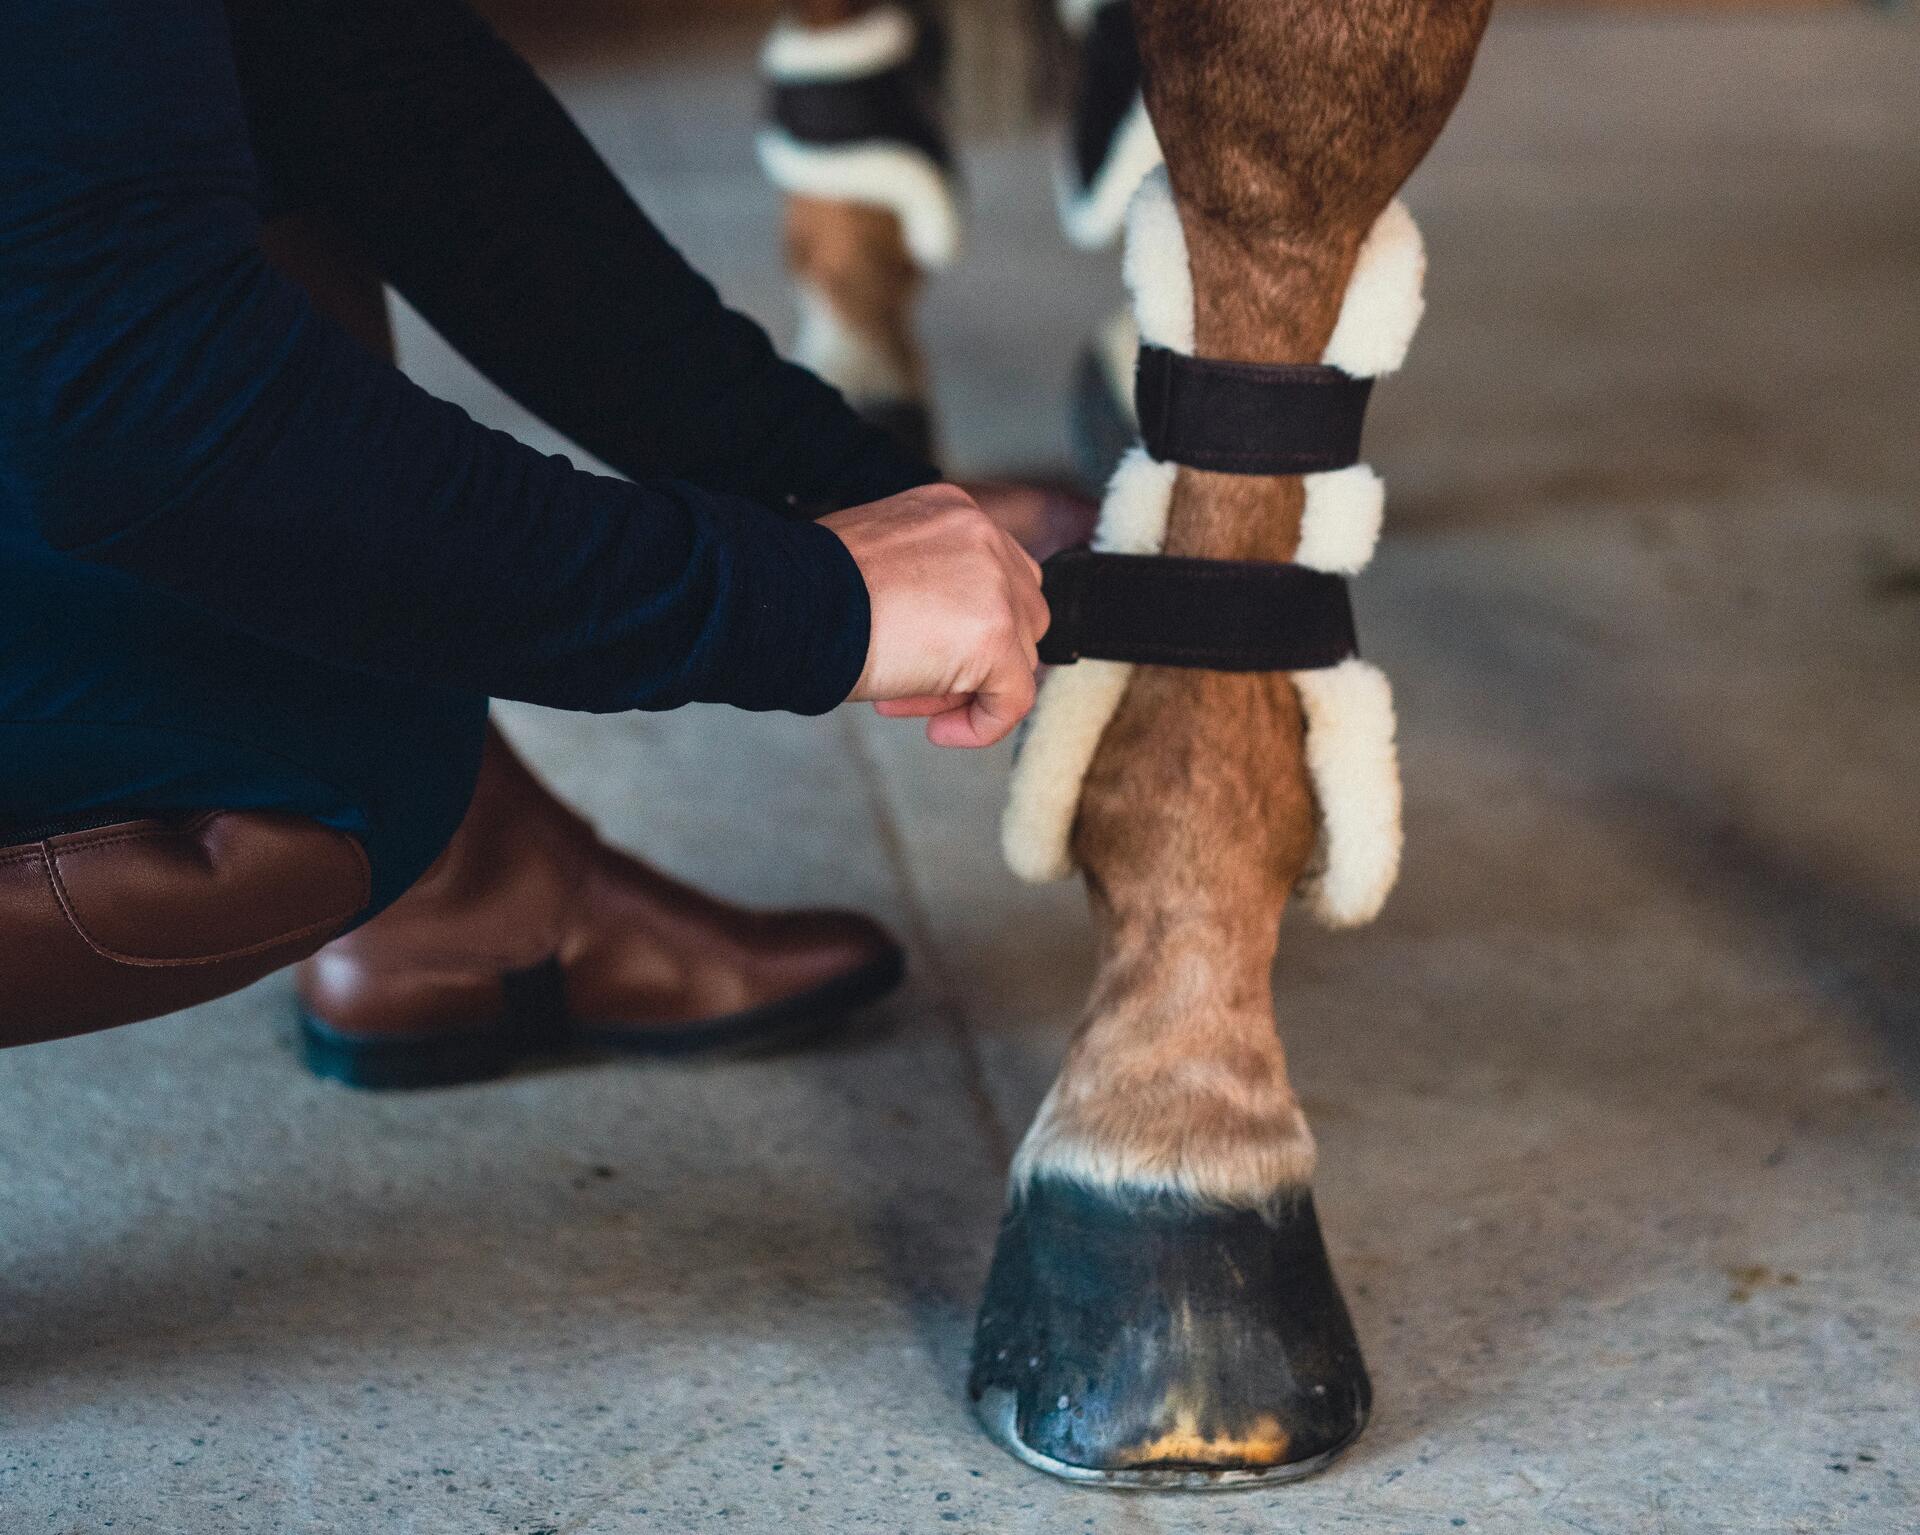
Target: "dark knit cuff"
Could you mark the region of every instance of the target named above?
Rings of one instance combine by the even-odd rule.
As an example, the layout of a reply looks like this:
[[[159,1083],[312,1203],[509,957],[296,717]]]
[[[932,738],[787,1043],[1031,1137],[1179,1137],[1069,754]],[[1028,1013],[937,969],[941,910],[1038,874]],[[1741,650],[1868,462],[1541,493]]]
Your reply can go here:
[[[865,667],[871,635],[870,597],[858,566],[838,535],[816,523],[775,518],[750,512],[752,526],[732,529],[725,589],[714,620],[721,627],[700,699],[754,710],[779,710],[806,715],[823,714],[847,699]]]

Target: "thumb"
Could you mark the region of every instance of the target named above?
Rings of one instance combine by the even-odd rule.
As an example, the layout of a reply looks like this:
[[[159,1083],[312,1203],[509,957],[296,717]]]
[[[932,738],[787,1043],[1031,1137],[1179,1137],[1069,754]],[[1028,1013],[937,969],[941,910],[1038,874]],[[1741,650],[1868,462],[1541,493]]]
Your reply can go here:
[[[927,737],[936,746],[970,749],[988,747],[1004,739],[1030,710],[1036,693],[1033,672],[1017,663],[1007,666],[965,704],[936,715],[928,722]]]

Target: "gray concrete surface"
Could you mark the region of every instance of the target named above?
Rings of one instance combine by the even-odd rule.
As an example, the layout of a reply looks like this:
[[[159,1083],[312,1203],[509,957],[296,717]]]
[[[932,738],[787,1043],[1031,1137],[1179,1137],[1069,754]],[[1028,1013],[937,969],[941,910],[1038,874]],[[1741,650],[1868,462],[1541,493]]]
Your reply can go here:
[[[1920,698],[1920,124],[1913,26],[1852,15],[1816,20],[1512,20],[1495,27],[1461,117],[1410,191],[1434,252],[1430,317],[1405,377],[1383,389],[1369,444],[1390,483],[1390,540],[1360,596],[1370,651],[1394,673],[1403,709],[1412,842],[1404,885],[1375,929],[1336,938],[1290,923],[1279,963],[1282,1023],[1323,1149],[1322,1208],[1380,1389],[1375,1427],[1330,1475],[1275,1493],[1196,1501],[1071,1491],[1018,1467],[975,1433],[960,1384],[1007,1153],[1051,1074],[1089,973],[1078,892],[1014,886],[992,850],[1005,758],[946,756],[861,713],[815,723],[728,714],[594,719],[503,709],[513,734],[620,838],[736,897],[864,903],[911,936],[916,978],[865,1030],[820,1053],[739,1065],[587,1066],[425,1097],[363,1097],[304,1078],[293,1057],[285,980],[170,1021],[0,1056],[0,1530],[79,1532],[1091,1531],[1900,1532],[1920,1528],[1920,1126]],[[984,144],[969,159],[978,208],[972,260],[938,285],[929,314],[956,459],[969,469],[1055,463],[1069,351],[1116,290],[1109,262],[1065,254],[1050,232],[1044,166],[1023,144]],[[749,85],[737,57],[567,80],[568,97],[662,219],[741,301],[784,325],[768,198],[748,172]],[[489,417],[548,440],[408,324],[407,355],[421,376]]]

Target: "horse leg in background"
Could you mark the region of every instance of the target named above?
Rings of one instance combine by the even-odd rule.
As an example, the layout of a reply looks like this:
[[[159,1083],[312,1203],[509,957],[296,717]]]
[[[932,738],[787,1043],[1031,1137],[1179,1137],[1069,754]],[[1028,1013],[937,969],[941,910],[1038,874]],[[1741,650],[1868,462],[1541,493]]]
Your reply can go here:
[[[1055,17],[1075,52],[1064,148],[1055,179],[1062,232],[1073,246],[1086,251],[1106,250],[1121,236],[1127,205],[1141,180],[1162,162],[1162,154],[1140,90],[1140,60],[1128,0],[1054,0]],[[1090,488],[1104,486],[1137,433],[1132,385],[1139,338],[1131,310],[1123,307],[1103,322],[1089,339],[1077,367],[1070,402],[1069,432],[1075,469],[1081,483]]]
[[[913,309],[927,271],[947,265],[957,252],[958,222],[951,158],[937,114],[941,44],[923,9],[873,0],[792,0],[761,51],[761,69],[770,89],[770,119],[757,141],[762,168],[786,195],[785,249],[800,305],[795,357],[840,389],[860,412],[894,432],[908,448],[932,459],[935,446],[922,355],[915,336]]]
[[[1371,1393],[1351,1324],[1325,1257],[1309,1190],[1316,1155],[1275,1029],[1271,972],[1282,908],[1304,878],[1323,919],[1364,922],[1389,889],[1398,860],[1398,801],[1386,680],[1356,658],[1322,672],[1227,672],[1082,661],[1050,675],[1019,763],[1005,832],[1010,860],[1033,878],[1084,870],[1099,933],[1099,971],[1084,1021],[1021,1149],[976,1336],[971,1392],[987,1429],[1026,1461],[1072,1479],[1116,1485],[1214,1487],[1284,1480],[1324,1466],[1364,1425]],[[1130,210],[1126,264],[1145,341],[1225,362],[1329,365],[1359,377],[1392,370],[1419,314],[1417,232],[1392,196],[1435,139],[1466,83],[1488,0],[1133,0],[1148,106],[1167,159]],[[1311,476],[1178,469],[1135,450],[1110,486],[1099,540],[1113,550],[1357,571],[1371,555],[1380,484],[1363,465]]]

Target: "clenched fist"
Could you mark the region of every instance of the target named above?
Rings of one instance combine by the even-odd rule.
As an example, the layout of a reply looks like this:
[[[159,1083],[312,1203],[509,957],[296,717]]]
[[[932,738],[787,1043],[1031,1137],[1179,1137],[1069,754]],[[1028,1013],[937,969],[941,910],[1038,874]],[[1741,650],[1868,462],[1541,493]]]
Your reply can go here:
[[[937,746],[984,747],[1003,739],[1030,710],[1035,696],[1038,642],[1050,618],[1040,590],[1039,566],[961,488],[934,484],[821,518],[846,545],[861,570],[871,598],[872,628],[867,663],[850,698],[874,702],[879,712],[890,717],[928,717],[927,736]]]

